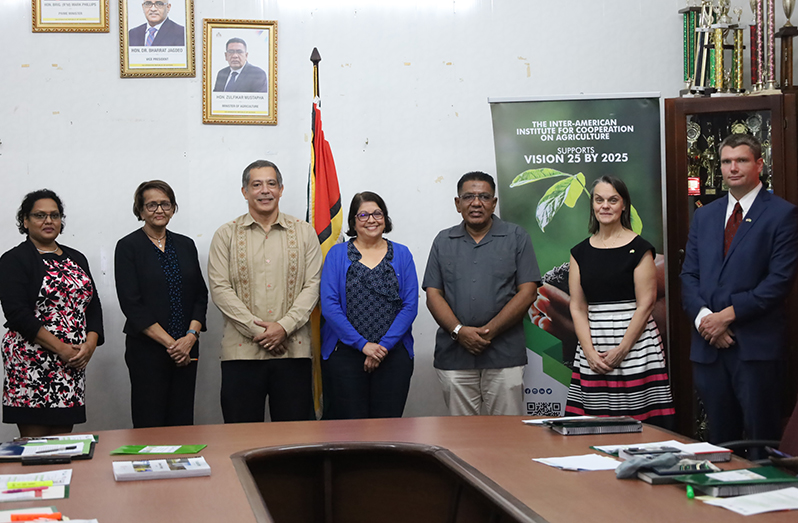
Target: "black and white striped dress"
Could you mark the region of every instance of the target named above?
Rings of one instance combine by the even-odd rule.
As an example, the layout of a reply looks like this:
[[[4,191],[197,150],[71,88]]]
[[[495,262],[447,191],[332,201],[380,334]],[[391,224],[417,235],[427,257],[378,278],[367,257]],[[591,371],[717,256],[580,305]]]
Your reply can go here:
[[[668,425],[675,412],[673,406],[660,333],[653,318],[649,316],[646,328],[619,367],[606,374],[596,374],[590,368],[581,345],[577,347],[573,373],[566,406],[566,415],[631,416],[638,420]],[[638,235],[629,243],[618,248],[602,249],[592,247],[588,238],[573,248],[571,253],[579,266],[582,289],[588,304],[588,317],[593,345],[597,352],[605,352],[619,345],[636,310],[634,286],[634,270],[648,251],[655,255],[653,246]]]

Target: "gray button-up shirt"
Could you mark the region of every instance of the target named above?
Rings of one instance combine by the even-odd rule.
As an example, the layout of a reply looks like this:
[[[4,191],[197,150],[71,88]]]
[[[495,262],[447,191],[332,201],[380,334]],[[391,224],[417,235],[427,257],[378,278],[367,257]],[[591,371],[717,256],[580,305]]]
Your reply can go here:
[[[491,228],[478,245],[466,231],[464,222],[440,232],[433,242],[423,281],[424,290],[430,287],[442,290],[446,301],[462,325],[480,327],[489,322],[517,293],[517,288],[521,283],[540,282],[540,272],[529,234],[518,225],[503,221],[494,215]],[[445,370],[504,368],[525,365],[527,361],[523,321],[519,322],[492,340],[491,345],[481,355],[473,355],[451,338],[449,333],[440,327],[437,332],[433,367]]]

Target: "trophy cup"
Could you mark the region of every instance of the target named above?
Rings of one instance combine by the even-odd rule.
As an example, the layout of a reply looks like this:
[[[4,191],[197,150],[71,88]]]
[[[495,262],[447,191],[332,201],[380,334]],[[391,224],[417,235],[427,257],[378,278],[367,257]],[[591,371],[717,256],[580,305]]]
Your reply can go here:
[[[763,182],[766,188],[770,188],[771,174],[772,170],[771,159],[772,150],[771,135],[771,120],[766,121],[767,131],[765,138],[762,142],[762,157],[764,164],[762,175]]]
[[[713,12],[711,0],[703,0],[701,6],[700,15],[698,21],[698,25],[695,30],[695,57],[693,70],[692,93],[709,94],[714,90],[711,86],[715,78],[710,74],[714,61],[711,60],[711,55],[715,53],[710,48],[711,36],[713,31],[710,26],[713,24]]]
[[[700,196],[701,192],[700,173],[702,161],[702,152],[697,146],[697,142],[701,134],[701,128],[699,123],[689,120],[687,123],[686,136],[688,147],[687,151],[688,179],[688,196]]]
[[[700,0],[688,0],[686,7],[678,11],[683,17],[683,74],[684,88],[680,92],[681,96],[689,95],[694,83],[694,69],[696,57],[696,29],[698,21],[698,15],[701,11]]]
[[[759,52],[761,44],[759,40],[759,24],[757,14],[759,4],[757,0],[749,0],[749,4],[755,21],[750,26],[750,46],[751,50],[750,55],[752,92],[756,92],[762,89],[762,82],[760,76],[760,68],[761,62]]]
[[[796,92],[798,89],[793,82],[793,39],[798,33],[798,28],[791,23],[790,18],[795,6],[795,0],[782,0],[782,5],[787,21],[785,25],[774,35],[780,38],[781,44],[781,55],[780,57],[781,65],[780,83],[782,92]]]
[[[707,172],[707,177],[705,183],[705,189],[704,193],[707,195],[712,195],[716,194],[716,175],[717,159],[715,149],[715,139],[711,132],[711,125],[708,129],[710,134],[706,138],[707,146],[701,154],[701,159],[702,165]]]
[[[711,51],[712,59],[713,86],[716,91],[712,96],[721,96],[744,91],[742,84],[742,31],[729,15],[730,5],[730,0],[718,0],[718,4],[711,7],[716,23],[712,24],[712,47]],[[725,67],[725,50],[732,50],[730,67],[728,71]],[[730,31],[734,31],[734,45],[727,44],[726,39]]]
[[[745,122],[746,126],[754,137],[761,141],[760,134],[761,127],[763,122],[761,115],[757,113],[754,113],[747,118]]]

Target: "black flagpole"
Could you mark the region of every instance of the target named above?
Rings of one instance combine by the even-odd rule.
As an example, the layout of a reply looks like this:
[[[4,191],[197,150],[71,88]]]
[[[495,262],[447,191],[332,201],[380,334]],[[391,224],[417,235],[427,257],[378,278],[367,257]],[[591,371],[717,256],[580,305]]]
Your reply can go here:
[[[314,99],[320,96],[319,78],[318,71],[318,65],[321,60],[320,54],[315,46],[310,57],[310,60],[313,64],[313,70],[314,92]],[[319,107],[321,107],[321,102],[319,99]]]

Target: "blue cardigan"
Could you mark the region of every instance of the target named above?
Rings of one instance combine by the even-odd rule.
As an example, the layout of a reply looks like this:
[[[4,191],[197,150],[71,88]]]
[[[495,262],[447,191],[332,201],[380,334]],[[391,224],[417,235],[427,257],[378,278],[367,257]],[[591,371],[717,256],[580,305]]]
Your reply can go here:
[[[322,343],[321,351],[323,359],[327,360],[339,341],[362,351],[368,341],[356,331],[346,316],[346,274],[352,262],[347,255],[347,243],[334,245],[327,253],[322,273],[320,293],[321,311],[326,321],[321,329]],[[418,307],[418,281],[412,255],[406,246],[393,242],[394,256],[391,262],[398,279],[400,295],[402,299],[402,306],[388,331],[378,343],[390,351],[399,341],[403,344],[412,359],[414,355],[413,348],[412,324],[417,315]]]

